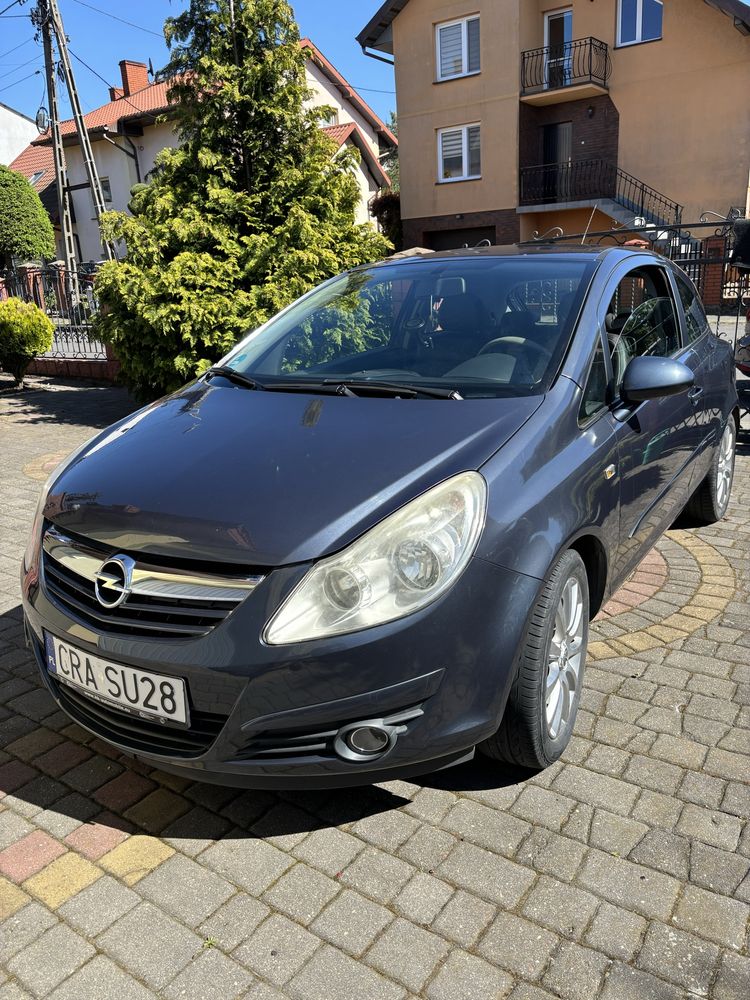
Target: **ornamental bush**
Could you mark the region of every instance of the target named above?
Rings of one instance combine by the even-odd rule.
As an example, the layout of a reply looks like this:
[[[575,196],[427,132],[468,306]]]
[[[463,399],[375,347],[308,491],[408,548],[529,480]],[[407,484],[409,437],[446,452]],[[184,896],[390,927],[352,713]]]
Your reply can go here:
[[[316,284],[350,267],[382,258],[391,246],[372,226],[354,222],[359,193],[355,176],[356,152],[347,148],[339,151],[320,129],[324,111],[309,108],[304,55],[290,3],[279,0],[191,0],[185,12],[166,21],[165,35],[173,57],[167,69],[180,146],[161,152],[149,183],[132,192],[131,215],[106,213],[101,228],[106,240],[125,240],[127,259],[103,264],[95,283],[103,309],[96,322],[99,335],[113,344],[121,364],[121,376],[141,399],[172,391],[222,357],[243,336]]]
[[[33,303],[26,303],[16,298],[10,298],[5,301],[0,301],[0,369],[14,376],[16,386],[22,389],[25,372],[32,360],[38,355],[49,351],[52,344],[54,329],[53,324],[43,311]]]
[[[17,257],[24,261],[54,258],[56,251],[53,227],[38,195],[24,176],[0,164],[0,267],[10,267],[11,257]]]

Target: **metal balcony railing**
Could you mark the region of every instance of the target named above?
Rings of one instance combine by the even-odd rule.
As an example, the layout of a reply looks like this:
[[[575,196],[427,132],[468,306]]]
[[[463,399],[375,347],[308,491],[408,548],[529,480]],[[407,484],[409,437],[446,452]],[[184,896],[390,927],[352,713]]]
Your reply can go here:
[[[611,63],[607,44],[593,37],[588,37],[562,44],[524,51],[522,55],[521,78],[521,96],[587,83],[596,84],[606,89],[611,70]]]
[[[683,207],[621,169],[615,164],[601,159],[588,159],[562,164],[545,164],[520,168],[520,205],[537,205],[611,199],[633,213],[633,217],[643,217],[649,222],[659,222],[665,224],[679,224]]]

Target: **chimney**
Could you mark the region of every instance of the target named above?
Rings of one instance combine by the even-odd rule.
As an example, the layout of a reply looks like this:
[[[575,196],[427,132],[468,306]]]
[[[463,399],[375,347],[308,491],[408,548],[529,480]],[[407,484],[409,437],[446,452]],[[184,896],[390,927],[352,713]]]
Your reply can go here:
[[[128,96],[148,86],[148,69],[145,63],[126,60],[119,61],[123,88],[123,96]]]
[[[110,101],[114,102],[120,99],[124,96],[124,90],[120,87],[109,87],[109,91]]]

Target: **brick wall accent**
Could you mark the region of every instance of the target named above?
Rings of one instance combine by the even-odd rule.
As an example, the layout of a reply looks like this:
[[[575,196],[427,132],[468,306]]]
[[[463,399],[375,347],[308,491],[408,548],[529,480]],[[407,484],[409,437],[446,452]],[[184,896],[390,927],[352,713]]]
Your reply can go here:
[[[28,374],[41,375],[66,379],[86,379],[108,383],[117,383],[121,365],[112,348],[108,343],[105,347],[107,356],[105,360],[68,359],[60,358],[36,358],[28,369]]]
[[[501,209],[486,212],[455,214],[403,220],[404,242],[404,249],[415,247],[432,247],[431,234],[441,234],[446,236],[455,231],[460,246],[463,242],[470,242],[472,231],[476,231],[477,242],[486,236],[491,239],[494,228],[493,244],[500,245],[515,243],[520,239],[520,230],[519,219],[515,209]]]
[[[707,308],[716,308],[721,306],[725,271],[725,256],[727,252],[726,241],[724,237],[717,237],[713,236],[703,240],[705,258],[709,261],[712,257],[717,259],[716,263],[705,263],[703,280],[702,297],[704,304]]]
[[[572,158],[574,162],[586,159],[599,158],[614,163],[618,163],[619,139],[619,112],[609,96],[601,96],[593,98],[538,107],[521,103],[519,119],[519,167],[534,166],[543,163],[543,125],[571,121],[572,125]],[[594,108],[593,116],[589,118],[588,107]]]

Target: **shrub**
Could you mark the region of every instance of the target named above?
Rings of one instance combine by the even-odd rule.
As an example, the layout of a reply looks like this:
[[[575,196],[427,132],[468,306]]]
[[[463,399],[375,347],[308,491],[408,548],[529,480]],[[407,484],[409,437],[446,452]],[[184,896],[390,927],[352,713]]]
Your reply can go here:
[[[401,217],[400,192],[389,189],[372,200],[371,207],[371,213],[378,221],[386,238],[392,243],[396,251],[401,251],[403,247],[403,227]]]
[[[42,258],[52,259],[56,251],[53,227],[38,195],[24,176],[0,164],[0,267],[9,265],[12,256],[27,260]]]
[[[47,352],[51,347],[54,330],[53,324],[42,310],[33,303],[26,303],[19,299],[9,297],[8,301],[0,302],[0,368],[14,376],[16,386],[23,387],[24,374],[32,360],[39,354]]]

